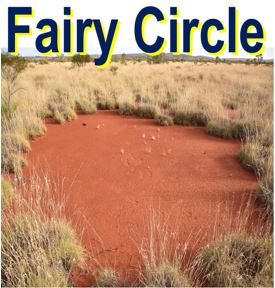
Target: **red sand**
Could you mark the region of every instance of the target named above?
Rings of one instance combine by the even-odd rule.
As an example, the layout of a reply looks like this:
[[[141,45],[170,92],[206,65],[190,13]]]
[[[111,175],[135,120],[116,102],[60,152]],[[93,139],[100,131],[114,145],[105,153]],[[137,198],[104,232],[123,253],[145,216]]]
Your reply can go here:
[[[103,265],[115,267],[123,277],[126,284],[128,279],[135,277],[140,260],[136,245],[146,236],[146,222],[151,208],[159,209],[162,215],[172,215],[173,222],[180,215],[180,232],[183,238],[187,238],[192,232],[208,233],[208,240],[213,236],[210,227],[215,226],[226,229],[224,222],[229,207],[233,217],[255,189],[257,184],[255,176],[241,167],[236,157],[241,145],[238,141],[225,140],[207,135],[204,128],[175,126],[171,127],[159,127],[150,120],[119,116],[114,111],[102,111],[90,116],[79,116],[77,120],[63,125],[47,124],[48,131],[46,135],[32,142],[32,151],[28,156],[29,165],[25,170],[25,175],[35,168],[45,170],[55,177],[64,178],[63,190],[69,195],[66,213],[79,231],[85,226],[82,240],[89,253]],[[90,273],[74,280],[77,285],[91,285],[93,280]],[[205,243],[196,239],[198,248]],[[95,262],[91,259],[88,265],[95,267]]]

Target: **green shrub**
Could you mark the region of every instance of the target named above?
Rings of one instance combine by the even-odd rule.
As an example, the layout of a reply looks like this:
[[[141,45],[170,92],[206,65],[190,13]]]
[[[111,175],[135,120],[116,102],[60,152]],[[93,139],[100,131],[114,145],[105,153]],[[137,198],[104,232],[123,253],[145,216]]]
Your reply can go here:
[[[148,271],[146,271],[146,273],[144,281],[145,286],[150,287],[190,287],[191,285],[189,280],[187,276],[182,272],[178,266],[172,263],[166,262],[159,264],[155,269]]]
[[[13,189],[10,183],[6,180],[2,178],[1,179],[1,202],[2,208],[5,208],[11,201],[13,194]]]
[[[255,238],[247,235],[233,234],[221,241],[213,244],[202,249],[196,260],[196,269],[195,270],[201,278],[203,286],[212,287],[244,287],[273,286],[273,242],[271,237]]]
[[[162,126],[168,126],[173,125],[173,121],[172,117],[171,117],[167,115],[161,114],[159,114],[155,116],[155,122]]]
[[[96,277],[96,285],[99,287],[117,287],[118,285],[118,276],[116,272],[112,269],[108,268],[103,268]]]
[[[143,118],[154,119],[159,112],[159,109],[155,106],[148,104],[142,104],[138,106],[136,110],[136,115],[139,117]]]
[[[124,102],[119,104],[119,113],[122,115],[134,115],[136,111],[136,109],[134,105],[128,102]]]
[[[200,112],[184,111],[176,111],[174,117],[174,123],[176,124],[183,125],[206,126],[207,122],[207,118],[204,114]]]

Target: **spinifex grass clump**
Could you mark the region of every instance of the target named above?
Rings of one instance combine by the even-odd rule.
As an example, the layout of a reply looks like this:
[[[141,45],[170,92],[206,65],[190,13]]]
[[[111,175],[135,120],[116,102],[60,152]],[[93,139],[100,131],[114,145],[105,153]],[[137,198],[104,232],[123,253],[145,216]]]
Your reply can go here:
[[[186,254],[187,244],[178,240],[178,231],[179,227],[176,220],[173,224],[169,221],[169,217],[164,217],[160,210],[151,210],[147,224],[148,234],[142,241],[139,251],[143,262],[143,266],[141,272],[141,282],[145,287],[191,287],[191,281],[187,272],[187,269],[182,269],[183,260]]]
[[[135,105],[129,102],[124,102],[119,104],[119,113],[122,115],[134,115],[136,113],[136,109]]]
[[[13,194],[13,189],[10,183],[6,180],[2,178],[1,179],[1,203],[2,207],[0,208],[4,208],[11,202]]]
[[[27,116],[29,117],[25,117],[24,121],[25,133],[28,139],[33,139],[38,137],[42,135],[46,132],[46,128],[42,120],[36,116]]]
[[[137,107],[136,111],[136,115],[139,117],[144,118],[154,119],[155,117],[159,112],[159,108],[153,105],[149,104],[141,104]]]
[[[160,125],[163,126],[169,126],[174,124],[173,119],[173,118],[168,115],[163,114],[159,114],[155,116],[155,122]]]
[[[174,124],[185,125],[204,126],[206,126],[207,122],[207,118],[202,112],[184,111],[176,111],[174,117]]]
[[[268,214],[273,215],[274,211],[273,210],[273,184],[274,182],[273,173],[270,172],[264,176],[260,181],[259,186],[256,192],[256,197],[266,210]]]
[[[76,106],[80,113],[87,114],[95,114],[97,110],[96,104],[90,99],[86,98],[83,98],[76,101]]]
[[[9,133],[11,132],[4,132],[2,133],[1,144],[1,166],[3,171],[10,173],[17,173],[21,171],[21,168],[25,166],[27,162],[20,154],[20,152],[25,152],[29,151],[30,148],[25,139],[21,136],[14,134]]]
[[[98,274],[96,277],[96,285],[99,287],[116,287],[118,286],[118,282],[119,280],[118,275],[115,270],[114,270],[110,268],[103,268]]]
[[[110,97],[111,98],[98,98],[96,102],[97,102],[97,108],[100,110],[110,110],[118,108],[118,105],[115,99]]]
[[[57,186],[50,181],[47,177],[43,178],[37,177],[33,175],[26,183],[22,177],[14,178],[14,191],[17,197],[14,197],[14,205],[9,209],[4,209],[2,213],[2,229],[1,234],[2,244],[1,248],[2,256],[1,270],[2,274],[1,283],[3,287],[59,287],[70,286],[70,272],[75,265],[80,265],[84,258],[84,251],[77,238],[76,233],[71,226],[62,215],[65,201],[61,195],[57,197],[60,192],[56,193]]]
[[[273,244],[272,237],[269,236],[258,238],[247,235],[238,234],[234,234],[221,241],[210,245],[202,249],[196,260],[196,271],[201,279],[203,286],[212,287],[257,287],[262,286],[269,287],[273,287]]]
[[[77,242],[75,233],[67,223],[60,220],[54,220],[50,221],[45,219],[41,219],[39,215],[26,214],[19,215],[4,225],[2,232],[2,286],[15,287],[21,286],[34,287],[37,285],[48,286],[53,285],[58,287],[68,285],[68,278],[70,270],[74,264],[80,263],[83,258],[83,249]]]
[[[48,103],[47,111],[46,113],[48,117],[52,117],[57,123],[61,124],[65,122],[66,121],[70,121],[77,118],[77,116],[74,110],[75,108],[75,102],[68,92],[64,91],[59,90],[61,89],[56,89],[49,102]]]
[[[146,272],[145,281],[145,286],[148,287],[189,287],[191,286],[190,281],[186,275],[182,272],[178,264],[168,262],[165,262],[161,263],[154,269]]]

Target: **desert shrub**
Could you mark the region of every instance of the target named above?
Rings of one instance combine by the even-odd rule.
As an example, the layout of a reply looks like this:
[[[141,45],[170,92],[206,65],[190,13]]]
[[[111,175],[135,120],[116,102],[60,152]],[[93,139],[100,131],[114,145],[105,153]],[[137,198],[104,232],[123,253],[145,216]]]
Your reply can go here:
[[[116,75],[118,70],[118,67],[116,66],[112,66],[111,65],[110,70],[113,75]]]
[[[134,105],[128,102],[124,102],[119,104],[119,113],[122,115],[134,115],[136,111],[136,109]]]
[[[73,264],[83,261],[83,250],[76,240],[75,234],[68,224],[61,220],[49,220],[39,218],[39,215],[32,215],[35,213],[31,213],[17,216],[6,223],[2,230],[2,285],[8,287],[29,286],[53,286],[57,287],[62,286],[68,286],[69,271]]]
[[[79,100],[76,102],[77,108],[82,112],[80,113],[87,114],[95,114],[97,110],[97,108],[95,104],[90,100],[88,99],[83,98]]]
[[[103,268],[96,277],[96,285],[99,287],[117,287],[118,285],[118,276],[116,272],[113,269],[109,268]]]
[[[159,109],[155,106],[148,104],[141,104],[137,107],[136,111],[136,115],[139,117],[144,118],[154,119],[159,112]]]
[[[174,115],[174,124],[185,125],[204,126],[207,124],[207,117],[201,112],[183,111],[176,111]]]
[[[25,116],[24,123],[25,121],[24,125],[26,136],[31,139],[38,137],[42,135],[46,132],[46,127],[41,119],[35,116],[30,116],[26,117]]]
[[[171,117],[168,115],[163,114],[159,114],[155,116],[155,122],[162,126],[168,126],[173,125],[173,121],[172,117]]]
[[[163,262],[154,269],[152,270],[146,271],[145,279],[144,282],[145,286],[150,287],[190,287],[191,285],[189,280],[187,276],[182,272],[178,266],[172,263],[167,262]]]
[[[78,67],[82,67],[93,60],[91,56],[87,54],[86,55],[76,54],[75,55],[71,57],[73,58],[71,60],[73,64],[74,65]]]
[[[28,65],[28,64],[27,60],[23,57],[19,56],[13,56],[7,53],[1,53],[1,66],[3,67],[8,66],[12,67],[17,71],[15,72],[19,73],[26,69]]]
[[[202,249],[196,260],[196,268],[195,270],[201,278],[203,286],[218,287],[244,287],[273,286],[273,244],[272,239],[269,235],[261,238],[255,238],[247,235],[233,234],[221,241],[208,246]]]
[[[1,179],[1,202],[2,208],[5,208],[10,202],[12,198],[13,194],[13,189],[10,183],[6,180],[2,178]]]

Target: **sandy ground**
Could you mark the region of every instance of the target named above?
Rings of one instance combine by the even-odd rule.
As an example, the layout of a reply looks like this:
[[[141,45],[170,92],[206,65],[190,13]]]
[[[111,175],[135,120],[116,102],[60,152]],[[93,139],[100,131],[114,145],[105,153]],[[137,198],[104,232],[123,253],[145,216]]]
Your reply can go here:
[[[241,167],[236,157],[241,145],[238,141],[225,140],[207,135],[204,128],[175,126],[171,127],[159,127],[150,120],[119,116],[115,111],[100,111],[95,115],[82,115],[76,120],[63,125],[47,124],[48,131],[46,135],[31,142],[32,152],[27,155],[29,164],[24,172],[27,176],[33,169],[46,172],[51,176],[62,180],[64,193],[68,196],[66,213],[76,228],[90,256],[87,268],[74,272],[74,282],[78,285],[91,285],[93,281],[91,270],[104,266],[114,267],[122,276],[125,285],[136,280],[141,262],[138,251],[142,240],[148,238],[148,220],[153,210],[158,212],[162,219],[169,219],[172,229],[178,231],[181,241],[188,239],[193,245],[190,251],[199,248],[213,238],[214,230],[228,230],[230,225],[228,219],[239,219],[239,211],[251,196],[257,185],[255,176]]]

